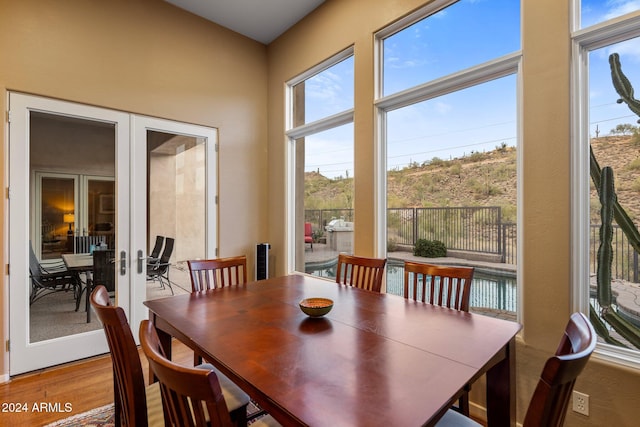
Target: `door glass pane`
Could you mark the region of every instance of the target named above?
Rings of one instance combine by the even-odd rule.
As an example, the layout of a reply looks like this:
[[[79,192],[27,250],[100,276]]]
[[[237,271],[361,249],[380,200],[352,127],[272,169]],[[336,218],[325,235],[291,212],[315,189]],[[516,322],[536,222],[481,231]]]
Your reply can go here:
[[[115,239],[115,182],[112,180],[88,179],[88,196],[87,200],[88,204],[87,210],[88,214],[87,223],[88,235],[95,236],[109,248],[113,250]]]
[[[111,212],[101,217],[96,204],[97,192],[109,193],[113,201],[115,173],[115,128],[114,124],[32,111],[30,115],[30,151],[29,162],[32,181],[30,187],[34,193],[29,213],[31,246],[30,271],[29,341],[36,342],[95,330],[101,327],[95,315],[87,316],[87,284],[92,283],[93,259],[87,255],[81,265],[68,263],[79,252],[89,252],[88,248],[81,251],[78,238],[96,236],[99,222],[111,223],[108,242],[105,234],[105,244],[112,244],[116,230],[113,206],[111,202]],[[98,176],[108,181],[101,182],[96,186],[87,176]]]
[[[147,146],[148,166],[147,183],[148,205],[147,219],[148,229],[148,243],[147,252],[151,256],[158,236],[164,237],[163,247],[157,260],[150,258],[147,263],[147,299],[151,299],[192,292],[186,261],[192,259],[202,259],[206,257],[206,162],[205,139],[154,131],[147,131]]]
[[[41,247],[40,252],[42,260],[55,259],[60,259],[63,253],[73,252],[73,235],[75,203],[75,178],[53,177],[43,177],[41,181]]]

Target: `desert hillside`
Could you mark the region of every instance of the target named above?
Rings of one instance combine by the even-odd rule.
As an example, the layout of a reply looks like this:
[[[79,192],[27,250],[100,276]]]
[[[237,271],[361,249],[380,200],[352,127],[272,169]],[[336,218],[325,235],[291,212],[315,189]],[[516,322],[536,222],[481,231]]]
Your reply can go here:
[[[388,207],[499,206],[503,208],[503,220],[516,221],[516,152],[514,148],[499,147],[492,151],[484,153],[473,153],[463,158],[449,160],[433,159],[427,164],[418,165],[388,172]],[[618,198],[621,204],[633,219],[640,217],[640,144],[634,142],[631,136],[609,136],[592,139],[592,145],[600,166],[611,166],[614,170]],[[309,209],[331,209],[352,207],[352,178],[329,179],[315,172],[305,174],[305,207]],[[592,191],[592,214],[598,215],[599,206],[596,192]]]

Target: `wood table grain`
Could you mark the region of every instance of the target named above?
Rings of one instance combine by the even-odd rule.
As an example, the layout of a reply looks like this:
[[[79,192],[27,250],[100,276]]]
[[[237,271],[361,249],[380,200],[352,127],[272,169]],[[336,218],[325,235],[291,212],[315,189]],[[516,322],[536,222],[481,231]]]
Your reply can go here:
[[[369,292],[307,275],[288,275],[238,286],[144,302],[170,356],[170,337],[176,337],[226,374],[284,425],[335,426],[410,426],[433,425],[456,400],[464,386],[487,373],[488,426],[515,426],[515,337],[521,326],[517,323],[406,300],[398,296]],[[298,307],[299,301],[309,297],[324,297],[334,300],[333,310],[322,318],[308,318]]]

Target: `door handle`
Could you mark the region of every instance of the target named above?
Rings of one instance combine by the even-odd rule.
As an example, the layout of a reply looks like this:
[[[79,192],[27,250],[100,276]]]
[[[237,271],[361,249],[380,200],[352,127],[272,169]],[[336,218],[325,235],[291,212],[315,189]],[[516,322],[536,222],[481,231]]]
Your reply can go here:
[[[143,252],[142,250],[138,250],[137,252],[138,258],[138,265],[137,270],[138,274],[141,274],[143,271],[143,262],[146,258],[143,256]]]
[[[120,275],[125,275],[126,273],[126,251],[121,251],[120,254]]]

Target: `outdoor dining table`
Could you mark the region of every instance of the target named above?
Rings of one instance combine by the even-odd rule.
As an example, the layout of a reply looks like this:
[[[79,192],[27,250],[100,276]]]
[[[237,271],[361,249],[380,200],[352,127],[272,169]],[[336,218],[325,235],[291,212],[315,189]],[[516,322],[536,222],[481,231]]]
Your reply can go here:
[[[81,273],[85,273],[89,274],[93,269],[93,256],[89,253],[75,253],[71,254],[62,254],[61,256],[65,265],[69,271],[73,272],[77,276],[78,283],[82,283],[80,276]],[[90,293],[86,286],[89,286],[89,281],[87,280],[84,291],[85,291],[85,306],[87,318],[87,323],[91,323],[91,313],[89,299],[89,295]],[[76,312],[79,307],[79,298],[76,304]]]
[[[515,337],[521,327],[518,323],[449,309],[404,299],[393,295],[374,293],[311,276],[294,274],[236,286],[154,300],[145,302],[167,355],[171,356],[171,337],[177,338],[218,368],[245,391],[284,426],[407,426],[434,425],[459,396],[466,385],[487,374],[487,413],[489,426],[515,426]],[[309,318],[298,307],[299,301],[310,297],[324,297],[334,300],[333,309],[322,318]]]

